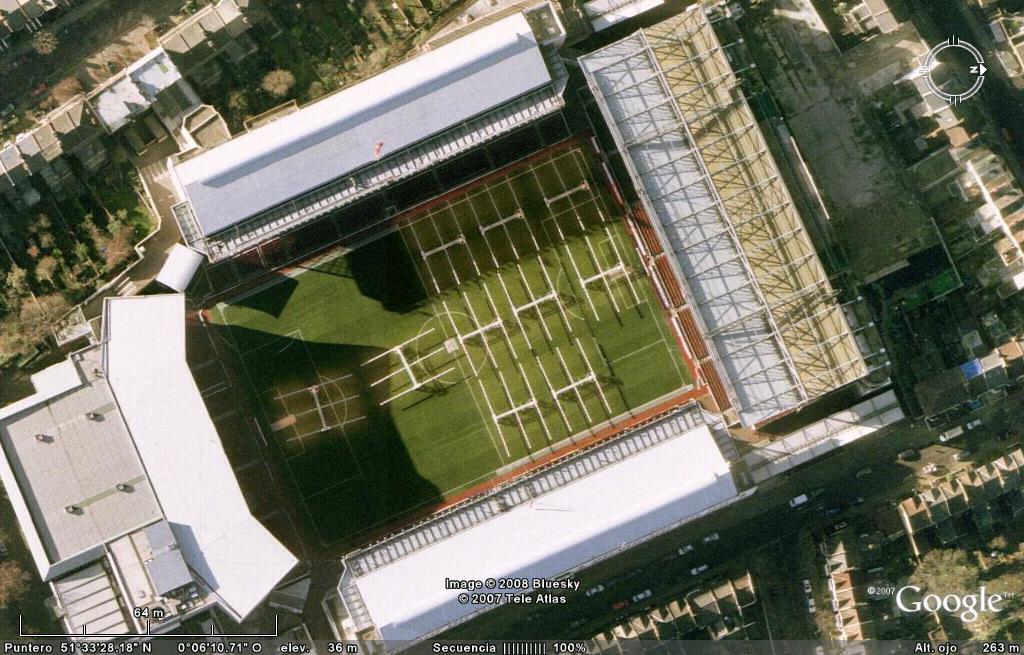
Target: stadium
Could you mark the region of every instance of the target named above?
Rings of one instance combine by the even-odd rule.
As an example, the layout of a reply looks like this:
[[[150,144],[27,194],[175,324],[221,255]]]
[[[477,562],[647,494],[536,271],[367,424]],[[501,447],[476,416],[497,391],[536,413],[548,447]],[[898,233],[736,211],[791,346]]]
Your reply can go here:
[[[822,266],[708,15],[698,6],[578,58],[580,68],[605,124],[591,133],[578,127],[564,93],[569,75],[557,51],[565,34],[551,5],[520,3],[483,18],[393,69],[171,166],[178,199],[173,212],[188,243],[209,261],[192,295],[205,298],[201,316],[259,423],[260,436],[276,453],[323,552],[344,553],[340,593],[346,638],[385,639],[396,649],[441,633],[489,609],[458,603],[443,584],[444,577],[563,577],[754,492],[728,429],[759,427],[868,375],[851,317]],[[559,540],[546,540],[553,509],[563,513]],[[613,179],[609,155],[621,155],[626,174]]]

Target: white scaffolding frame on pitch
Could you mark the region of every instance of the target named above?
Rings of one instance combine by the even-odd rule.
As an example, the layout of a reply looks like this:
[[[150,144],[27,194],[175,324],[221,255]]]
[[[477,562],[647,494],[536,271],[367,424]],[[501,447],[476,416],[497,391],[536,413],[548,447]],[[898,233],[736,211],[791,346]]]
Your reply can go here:
[[[296,438],[300,438],[326,431],[333,428],[343,428],[347,425],[367,418],[363,415],[348,419],[346,410],[346,419],[341,419],[335,408],[339,401],[332,401],[328,392],[327,403],[321,403],[320,392],[330,385],[334,386],[341,397],[340,403],[347,406],[347,403],[355,398],[344,393],[339,383],[352,378],[353,374],[347,374],[331,379],[324,379],[318,375],[319,383],[285,393],[274,393],[272,397],[275,401],[280,402],[289,416],[293,416],[297,420],[293,425],[297,425],[299,419],[313,412],[317,413],[321,426],[319,430],[304,433],[300,433],[296,427]],[[294,413],[288,408],[287,400],[292,397],[301,396],[308,393],[313,398],[314,408]],[[335,421],[331,423],[325,413],[326,408],[334,414]]]
[[[372,388],[404,372],[408,378],[410,386],[389,397],[380,403],[381,407],[411,392],[416,391],[431,383],[439,380],[449,373],[455,370],[455,366],[450,366],[439,373],[423,379],[418,378],[413,368],[418,365],[426,369],[424,362],[446,349],[443,343],[429,352],[410,361],[406,356],[403,349],[410,344],[433,333],[435,328],[430,329],[386,351],[375,356],[364,362],[364,367],[389,355],[396,355],[399,362],[400,368],[371,383]]]
[[[521,220],[535,252],[540,252],[540,246],[512,186],[508,185],[517,205],[516,210],[507,216],[485,225],[471,202],[466,204],[470,206],[494,266],[498,269],[504,264],[498,258],[488,232],[501,227],[512,253],[516,270],[522,287],[529,299],[526,303],[517,303],[512,296],[501,271],[496,276],[520,330],[532,351],[536,350],[528,337],[528,332],[522,320],[522,314],[528,312],[535,314],[546,339],[551,343],[553,336],[542,311],[542,304],[553,303],[559,313],[567,333],[572,334],[572,326],[565,311],[564,304],[544,263],[540,261],[540,270],[548,291],[538,296],[529,283],[520,263],[521,255],[516,245],[516,241],[505,226],[517,220]],[[485,191],[497,215],[497,204],[488,185]],[[484,283],[484,289],[491,301],[490,291]]]
[[[610,417],[612,411],[601,385],[601,379],[596,373],[582,344],[578,339],[573,339],[574,344],[587,371],[582,377],[575,378],[562,353],[560,348],[555,348],[560,370],[568,383],[562,387],[556,388],[543,364],[538,359],[538,365],[565,425],[571,431],[575,430],[561,405],[561,396],[573,393],[588,423],[593,425],[595,421],[587,407],[585,398],[579,389],[588,385],[593,384],[606,412]]]
[[[412,235],[421,259],[428,272],[437,293],[441,293],[442,289],[435,274],[431,262],[436,259],[435,255],[443,254],[456,285],[461,285],[463,281],[459,274],[458,269],[450,254],[452,248],[460,245],[464,247],[475,276],[479,277],[481,273],[464,233],[456,220],[454,224],[458,229],[458,235],[446,241],[439,228],[433,210],[424,217],[411,224],[407,229]],[[416,228],[424,222],[428,221],[440,244],[430,249],[425,249]],[[449,203],[445,203],[444,207],[454,218],[455,214]]]
[[[615,262],[609,264],[602,261],[591,240],[589,234],[585,236],[585,243],[597,273],[579,281],[585,287],[598,282],[602,283],[616,313],[620,313],[625,309],[638,306],[642,300],[634,285],[631,272],[609,227],[605,224],[604,229],[607,240],[611,247]],[[624,280],[634,304],[621,308],[609,280]]]
[[[502,392],[509,409],[501,411],[496,410],[489,393],[479,377],[477,381],[507,456],[511,457],[510,449],[502,431],[502,422],[509,418],[514,418],[519,428],[520,435],[529,449],[534,448],[522,419],[522,414],[531,410],[536,413],[545,436],[550,443],[551,434],[543,415],[539,400],[521,363],[516,355],[511,339],[488,287],[482,284],[492,320],[486,324],[481,320],[466,294],[461,292],[461,299],[473,328],[468,332],[462,334],[452,318],[454,315],[446,299],[442,299],[442,304],[451,321],[452,329],[464,351],[467,343],[479,339],[492,370],[500,383]],[[529,397],[521,403],[516,400],[507,382],[492,348],[488,335],[492,332],[497,332],[508,352],[527,390]]]
[[[619,278],[625,281],[633,300],[633,307],[639,305],[642,301],[633,283],[632,277],[619,248],[610,230],[607,217],[601,209],[597,208],[603,230],[610,244],[617,260],[608,266],[597,253],[590,233],[579,212],[579,207],[571,201],[571,196],[580,191],[590,190],[589,184],[585,179],[575,187],[549,198],[545,196],[545,203],[550,212],[552,205],[564,199],[570,199],[570,213],[580,230],[595,272],[591,275],[584,275],[570,249],[565,234],[559,221],[559,215],[552,214],[552,221],[561,241],[565,244],[564,248],[576,275],[579,285],[583,290],[595,320],[599,320],[599,316],[592,298],[589,293],[590,284],[601,283],[608,296],[615,312],[620,313],[625,308],[620,306],[609,280]],[[563,189],[568,186],[559,168],[553,169]],[[591,195],[587,202],[592,202],[595,196]]]

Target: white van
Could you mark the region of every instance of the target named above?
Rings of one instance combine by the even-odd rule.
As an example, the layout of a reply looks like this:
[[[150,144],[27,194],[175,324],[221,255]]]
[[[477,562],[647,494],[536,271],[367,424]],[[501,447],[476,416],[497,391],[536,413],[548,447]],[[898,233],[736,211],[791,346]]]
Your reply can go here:
[[[958,425],[944,432],[939,435],[939,441],[944,443],[952,440],[962,435],[963,435],[964,431],[963,427]]]

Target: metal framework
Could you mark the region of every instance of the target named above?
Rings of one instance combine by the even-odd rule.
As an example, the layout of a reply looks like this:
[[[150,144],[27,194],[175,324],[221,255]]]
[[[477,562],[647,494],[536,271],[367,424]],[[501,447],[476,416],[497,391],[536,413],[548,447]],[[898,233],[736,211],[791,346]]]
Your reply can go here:
[[[726,381],[728,394],[742,424],[756,425],[869,373],[843,309],[812,246],[726,54],[700,4],[685,12],[581,58],[584,73],[618,145],[668,259],[707,340],[712,344],[716,364]]]

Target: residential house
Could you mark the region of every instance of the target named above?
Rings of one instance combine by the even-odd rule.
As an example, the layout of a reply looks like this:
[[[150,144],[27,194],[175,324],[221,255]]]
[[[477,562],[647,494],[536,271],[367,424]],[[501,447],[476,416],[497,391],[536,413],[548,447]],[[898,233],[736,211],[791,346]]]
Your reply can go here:
[[[898,29],[900,22],[893,14],[890,4],[887,0],[860,0],[859,2],[843,3],[840,14],[848,30],[854,34],[866,34],[874,32],[890,33]]]
[[[677,640],[708,639],[712,640],[765,639],[762,627],[756,620],[759,614],[752,609],[757,600],[752,577],[747,573],[717,583],[713,586],[695,590],[622,621],[596,635],[591,641],[593,652],[618,654],[630,652],[630,641],[641,640],[655,648],[658,644]]]
[[[124,132],[125,138],[134,149],[141,152],[152,142],[169,134],[174,135],[178,132],[185,117],[201,104],[197,95],[162,48],[151,51],[88,95],[87,100],[101,124],[108,133],[113,134],[127,128]]]
[[[248,0],[222,0],[206,6],[160,37],[159,43],[182,73],[195,83],[204,86],[216,82],[221,74],[221,68],[216,58],[223,54],[231,63],[236,63],[255,50],[255,45],[246,33],[252,26],[249,16],[245,11],[249,4]]]
[[[22,209],[36,205],[42,198],[29,181],[31,174],[21,152],[14,143],[0,144],[0,170],[4,174],[0,179],[0,194],[4,195],[15,208]]]
[[[62,145],[55,130],[49,123],[40,123],[35,128],[16,137],[15,144],[22,156],[30,174],[39,176],[50,190],[60,197],[64,195],[67,187],[74,182],[74,174],[62,156],[63,152]]]
[[[95,172],[110,160],[104,137],[106,133],[84,97],[80,96],[51,112],[41,120],[49,124],[57,135],[64,153],[74,158],[87,172]]]
[[[982,535],[989,535],[996,525],[1007,519],[1019,516],[1024,510],[1024,490],[1022,486],[1021,469],[1024,464],[1024,451],[1017,449],[992,462],[965,470],[929,489],[904,500],[897,508],[914,552],[918,556],[931,544],[950,545],[971,529]]]

